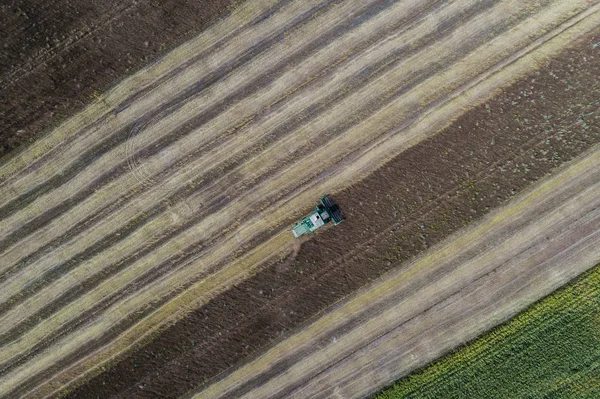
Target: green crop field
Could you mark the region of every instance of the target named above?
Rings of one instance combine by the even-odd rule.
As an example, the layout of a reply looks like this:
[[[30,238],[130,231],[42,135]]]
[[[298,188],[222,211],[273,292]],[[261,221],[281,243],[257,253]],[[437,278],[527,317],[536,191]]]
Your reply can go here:
[[[534,305],[513,319],[480,338],[427,367],[398,381],[395,385],[373,396],[372,399],[429,398],[578,398],[600,398],[600,264],[571,283]]]

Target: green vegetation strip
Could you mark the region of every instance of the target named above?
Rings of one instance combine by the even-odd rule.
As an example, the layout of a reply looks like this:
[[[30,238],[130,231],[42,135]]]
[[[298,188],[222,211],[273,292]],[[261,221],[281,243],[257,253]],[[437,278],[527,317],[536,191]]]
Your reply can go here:
[[[503,398],[600,398],[600,264],[574,281],[539,302],[506,323],[427,367],[398,381],[392,386],[373,396],[372,399],[439,398]]]

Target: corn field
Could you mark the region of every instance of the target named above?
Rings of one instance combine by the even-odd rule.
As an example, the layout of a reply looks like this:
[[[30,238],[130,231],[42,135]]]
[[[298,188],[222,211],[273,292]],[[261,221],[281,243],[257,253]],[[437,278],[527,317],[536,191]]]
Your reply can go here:
[[[539,302],[508,322],[425,368],[400,380],[393,386],[375,395],[372,399],[437,398],[596,398],[600,397],[600,264],[572,283]]]

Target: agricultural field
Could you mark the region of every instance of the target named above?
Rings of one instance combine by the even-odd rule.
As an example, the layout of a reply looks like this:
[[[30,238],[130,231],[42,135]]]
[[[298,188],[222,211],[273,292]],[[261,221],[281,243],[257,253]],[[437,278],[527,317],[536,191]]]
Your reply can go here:
[[[597,374],[600,366],[600,336],[598,325],[600,314],[600,264],[573,283],[546,298],[512,320],[429,367],[400,381],[392,387],[372,397],[375,399],[418,398],[472,398],[476,397],[497,398],[543,397],[548,398],[596,398],[600,396],[600,381]]]
[[[594,44],[600,41],[600,32],[596,32],[532,75],[522,80],[493,99],[465,114],[449,127],[431,138],[411,148],[363,181],[337,193],[336,198],[348,216],[343,224],[304,243],[294,257],[274,262],[172,326],[152,342],[70,395],[74,398],[86,398],[97,394],[107,397],[143,397],[149,391],[162,395],[178,396],[252,356],[337,301],[391,269],[401,267],[407,260],[510,199],[534,182],[600,141],[600,133],[597,122],[599,83],[594,72],[598,67]],[[523,87],[528,87],[527,96],[523,97]],[[511,129],[520,134],[508,135]],[[177,380],[177,386],[168,383]]]
[[[259,357],[194,394],[193,398],[365,398],[376,388],[438,357],[446,351],[482,333],[541,295],[546,295],[595,264],[600,257],[600,179],[600,145],[561,172],[526,191],[519,198],[491,213],[478,223],[446,240],[400,270],[387,274],[379,281],[336,305],[299,331],[279,342]]]
[[[3,40],[0,56],[0,157],[39,138],[45,129],[55,127],[67,117],[99,98],[100,94],[127,74],[152,61],[164,51],[173,47],[219,18],[226,16],[237,2],[233,0],[170,0],[161,4],[155,2],[130,0],[57,0],[50,2],[36,2],[17,0],[0,4],[0,36]]]
[[[386,312],[415,319],[411,333],[419,343],[433,339],[426,327],[434,318],[429,309],[449,305],[444,324],[470,319],[469,325],[442,331],[443,345],[419,344],[416,356],[380,370],[366,363],[353,395],[367,395],[499,323],[597,263],[594,247],[597,229],[599,81],[600,3],[596,1],[298,1],[255,0],[242,3],[229,15],[152,64],[100,95],[91,106],[0,164],[0,397],[199,397],[254,396],[306,395],[326,382],[325,397],[350,389],[345,383],[362,346],[373,348],[381,331],[408,328],[377,317]],[[288,229],[325,193],[332,193],[348,218],[342,225],[296,242]],[[348,339],[347,359],[326,355],[336,366],[321,374],[322,358],[338,341],[334,331],[317,329],[330,316],[350,337],[359,333],[366,341]],[[380,342],[391,355],[402,356],[401,336]],[[483,286],[506,300],[483,299],[464,317]],[[259,359],[288,362],[274,373],[263,369]],[[307,353],[279,349],[300,338]],[[370,297],[373,279],[390,287]],[[486,261],[472,256],[486,248],[497,257]],[[454,253],[454,261],[439,262],[443,247]],[[574,259],[571,268],[561,268],[565,255]],[[347,309],[374,317],[351,317]],[[372,372],[381,372],[381,378],[371,381]],[[541,254],[549,260],[539,268]],[[524,236],[507,238],[517,230]],[[289,385],[276,387],[283,378]]]

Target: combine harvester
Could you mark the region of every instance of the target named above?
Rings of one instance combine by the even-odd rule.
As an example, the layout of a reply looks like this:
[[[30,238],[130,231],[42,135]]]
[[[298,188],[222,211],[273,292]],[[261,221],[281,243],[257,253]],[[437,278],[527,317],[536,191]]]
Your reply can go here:
[[[343,221],[343,216],[337,204],[333,201],[329,195],[326,195],[320,198],[320,203],[311,214],[302,219],[292,230],[292,232],[297,239],[299,236],[310,233],[323,226],[327,223],[333,220],[334,224],[337,225]]]

